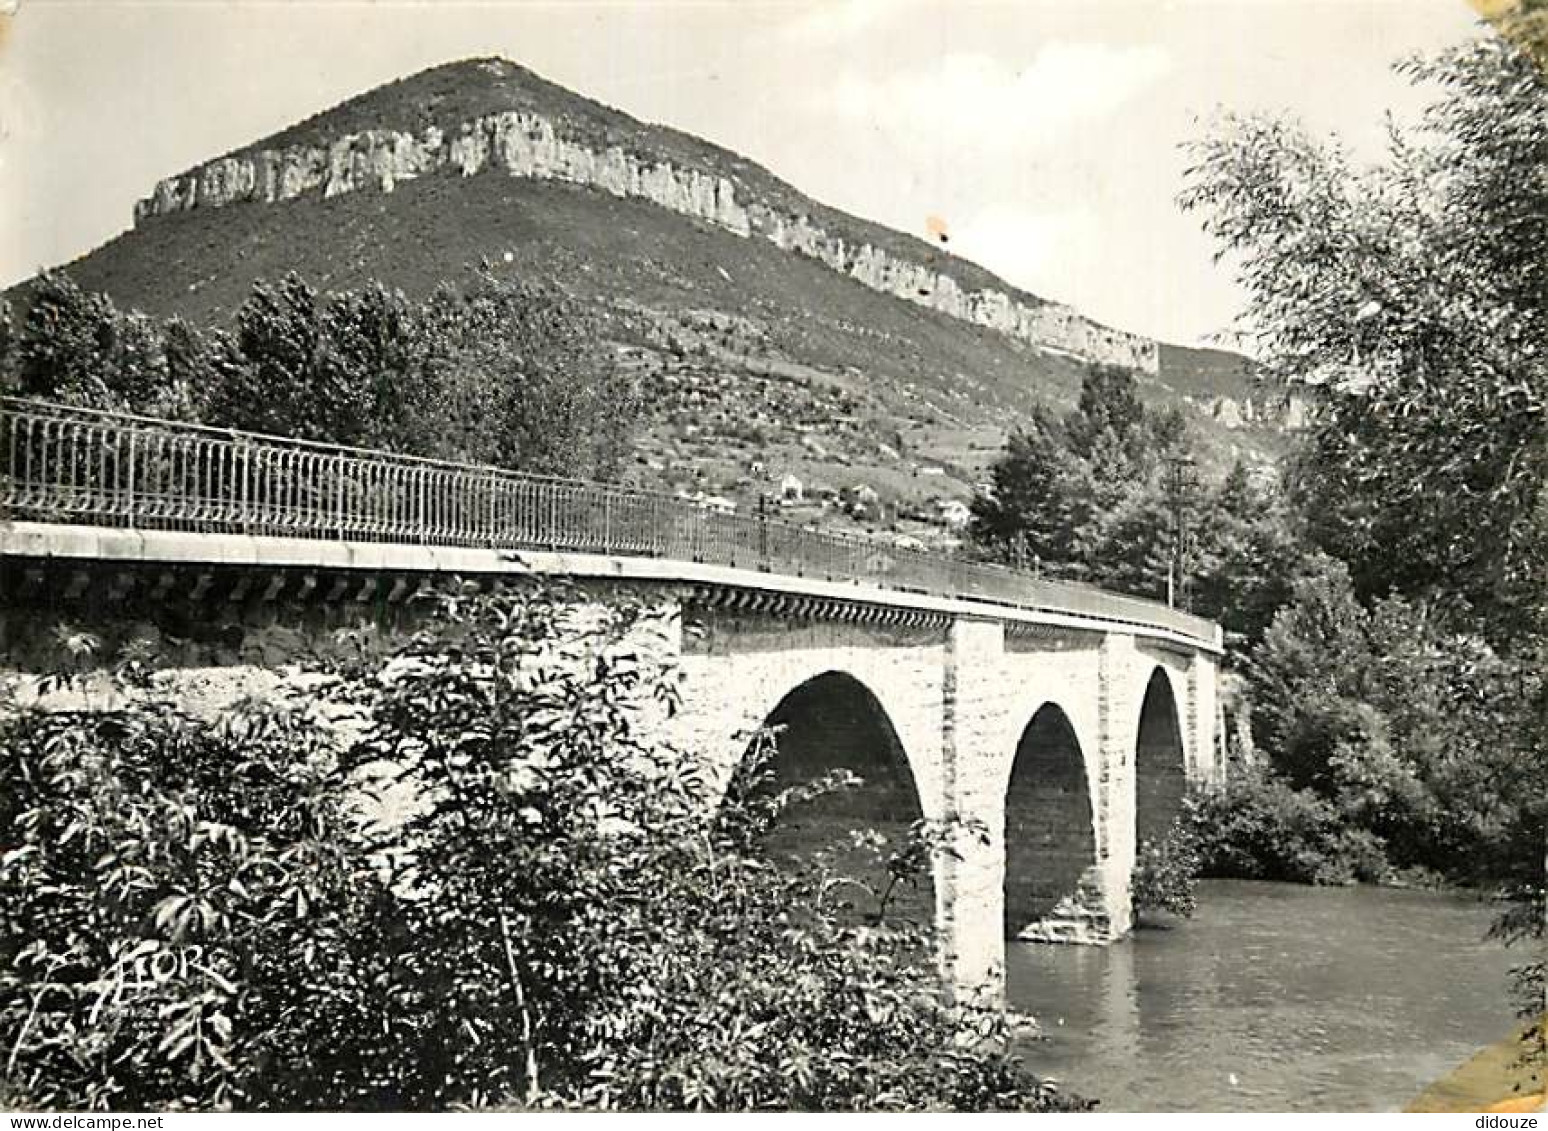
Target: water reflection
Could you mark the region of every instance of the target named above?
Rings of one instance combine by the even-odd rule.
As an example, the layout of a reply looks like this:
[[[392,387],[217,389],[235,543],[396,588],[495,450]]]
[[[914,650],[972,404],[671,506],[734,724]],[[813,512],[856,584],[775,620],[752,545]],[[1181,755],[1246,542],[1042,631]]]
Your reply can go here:
[[[1509,1031],[1512,1020],[1505,990],[1505,970],[1523,957],[1482,939],[1490,909],[1466,897],[1363,888],[1337,889],[1216,881],[1203,885],[1197,917],[1170,930],[1145,932],[1107,949],[1010,943],[1006,953],[1011,1004],[1038,1017],[1049,1039],[1021,1048],[1029,1066],[1101,1101],[1103,1110],[1396,1110],[1472,1053]]]

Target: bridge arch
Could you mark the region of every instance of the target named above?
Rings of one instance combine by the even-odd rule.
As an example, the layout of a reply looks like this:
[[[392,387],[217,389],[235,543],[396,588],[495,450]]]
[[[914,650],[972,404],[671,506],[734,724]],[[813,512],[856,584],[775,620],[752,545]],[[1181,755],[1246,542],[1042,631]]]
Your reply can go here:
[[[835,771],[847,771],[861,780],[858,786],[831,792],[791,805],[765,844],[775,859],[794,859],[821,848],[835,852],[837,866],[878,891],[886,887],[886,869],[872,852],[844,847],[850,832],[869,828],[894,841],[925,816],[924,801],[910,760],[892,716],[869,685],[847,671],[832,669],[810,676],[782,695],[761,722],[774,732],[768,791],[810,782]],[[934,876],[926,874],[914,888],[893,892],[893,912],[927,923],[935,916]],[[876,910],[871,901],[861,898],[854,905],[868,912]],[[752,742],[743,757],[753,754]]]
[[[1076,922],[1083,899],[1083,883],[1098,860],[1093,805],[1085,754],[1072,721],[1058,704],[1048,701],[1038,708],[1019,736],[1006,787],[1004,811],[1004,927],[1006,937],[1066,938],[1084,934]],[[1056,925],[1048,921],[1051,916],[1066,922]]]
[[[1135,749],[1136,815],[1136,846],[1159,841],[1181,810],[1188,780],[1186,757],[1176,697],[1171,679],[1166,670],[1158,664],[1149,677],[1139,714]]]

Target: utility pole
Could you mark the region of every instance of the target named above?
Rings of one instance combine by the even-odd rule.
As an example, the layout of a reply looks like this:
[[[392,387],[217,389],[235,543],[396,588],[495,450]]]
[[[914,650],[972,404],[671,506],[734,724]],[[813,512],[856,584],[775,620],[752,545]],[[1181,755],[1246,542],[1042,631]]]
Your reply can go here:
[[[1172,515],[1172,543],[1168,566],[1167,599],[1168,606],[1191,608],[1189,579],[1187,573],[1187,546],[1191,534],[1189,523],[1192,499],[1198,485],[1196,463],[1190,456],[1180,454],[1166,457],[1167,467],[1165,487]]]
[[[758,498],[757,516],[758,522],[759,568],[766,571],[770,570],[769,556],[768,505],[768,493],[760,490]]]
[[[1013,535],[1011,543],[1011,556],[1013,568],[1019,571],[1024,571],[1027,566],[1028,549],[1025,531],[1018,529]]]

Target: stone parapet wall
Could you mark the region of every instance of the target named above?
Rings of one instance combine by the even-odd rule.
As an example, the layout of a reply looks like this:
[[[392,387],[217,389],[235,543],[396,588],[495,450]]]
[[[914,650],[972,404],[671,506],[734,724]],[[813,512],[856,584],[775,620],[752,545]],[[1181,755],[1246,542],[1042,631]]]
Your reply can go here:
[[[1155,341],[1094,323],[1068,305],[1027,300],[996,289],[968,290],[949,272],[920,259],[901,257],[868,243],[854,243],[825,230],[809,217],[772,207],[727,176],[642,157],[614,145],[600,151],[566,135],[547,118],[520,110],[482,116],[452,131],[431,125],[419,133],[382,129],[349,134],[324,147],[299,146],[250,152],[220,159],[158,183],[152,194],[135,205],[136,226],[159,216],[247,201],[272,203],[314,194],[328,199],[356,191],[390,192],[401,182],[434,173],[472,175],[492,170],[523,178],[567,182],[601,190],[618,197],[643,200],[747,238],[762,238],[786,250],[810,257],[872,289],[1046,349],[1151,373],[1159,372],[1158,351]]]

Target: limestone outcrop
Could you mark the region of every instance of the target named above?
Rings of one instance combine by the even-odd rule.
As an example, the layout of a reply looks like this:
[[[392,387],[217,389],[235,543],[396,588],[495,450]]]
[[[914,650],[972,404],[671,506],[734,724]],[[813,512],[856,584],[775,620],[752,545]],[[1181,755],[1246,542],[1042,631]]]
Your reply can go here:
[[[947,270],[864,243],[849,242],[814,223],[810,217],[774,208],[728,176],[643,157],[615,145],[599,150],[568,136],[548,118],[522,111],[502,111],[471,120],[454,131],[430,126],[418,133],[376,128],[342,136],[325,147],[299,146],[250,152],[216,160],[182,175],[163,180],[135,208],[136,226],[158,216],[246,201],[279,202],[317,193],[325,199],[356,191],[390,192],[401,182],[432,173],[453,172],[467,177],[491,170],[526,178],[567,182],[658,205],[673,212],[707,222],[745,238],[763,238],[786,250],[815,259],[868,287],[1046,349],[1155,374],[1159,355],[1154,341],[1094,323],[1070,307],[992,289],[968,290]]]
[[[1217,396],[1198,402],[1207,414],[1228,429],[1237,429],[1245,427],[1264,427],[1287,431],[1297,431],[1306,428],[1308,423],[1308,407],[1305,398],[1293,392],[1261,397],[1245,397]]]

